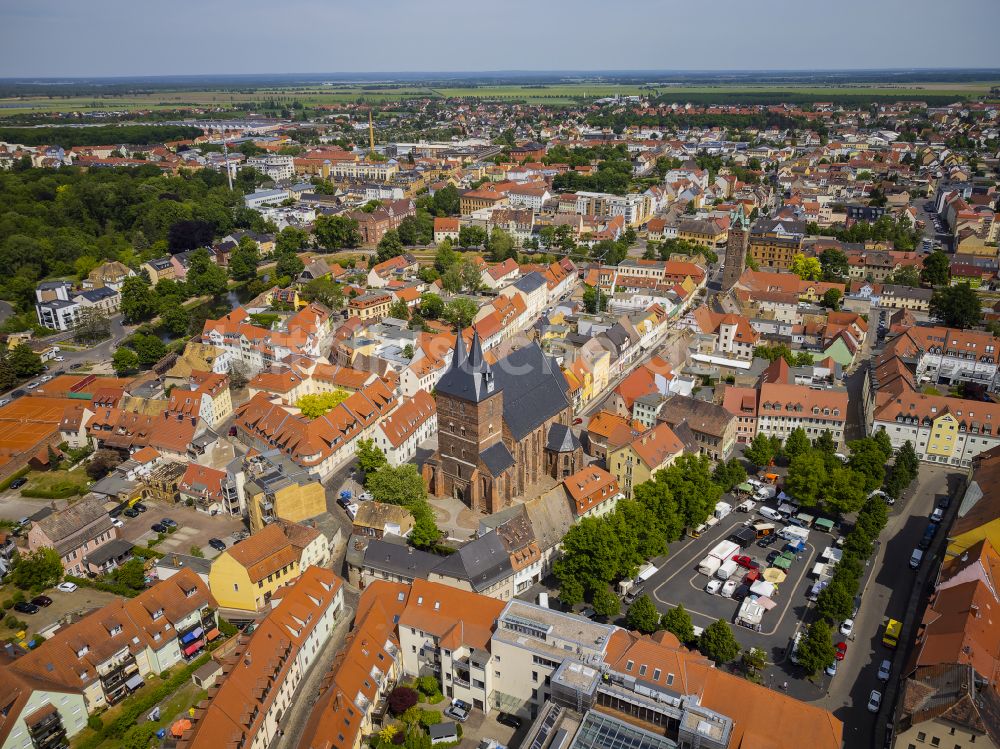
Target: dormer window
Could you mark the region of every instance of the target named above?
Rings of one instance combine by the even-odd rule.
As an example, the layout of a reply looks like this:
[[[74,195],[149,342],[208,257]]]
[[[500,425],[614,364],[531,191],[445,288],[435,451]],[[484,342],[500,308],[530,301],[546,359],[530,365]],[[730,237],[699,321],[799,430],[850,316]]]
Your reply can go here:
[[[118,624],[111,626],[108,634],[112,637],[116,636],[122,632],[122,626]]]
[[[154,621],[162,617],[163,615],[163,609],[161,608],[152,612],[151,616]]]
[[[77,651],[77,657],[80,658],[84,657],[89,651],[89,645],[84,645],[79,649]]]

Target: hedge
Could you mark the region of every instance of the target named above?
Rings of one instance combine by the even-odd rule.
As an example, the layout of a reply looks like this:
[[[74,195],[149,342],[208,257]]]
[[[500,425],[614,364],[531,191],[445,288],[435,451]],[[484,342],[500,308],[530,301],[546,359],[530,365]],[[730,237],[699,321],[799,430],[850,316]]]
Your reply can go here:
[[[68,484],[60,483],[55,485],[50,489],[43,489],[27,487],[21,490],[22,497],[49,499],[64,499],[83,494],[86,488],[78,484]]]
[[[134,589],[119,583],[111,583],[99,580],[93,580],[89,578],[66,575],[64,580],[74,583],[82,587],[88,587],[99,590],[130,598],[137,596],[142,591]]]
[[[0,482],[0,491],[7,490],[12,482],[17,479],[26,476],[31,470],[30,466],[25,466],[9,476],[8,478]]]
[[[154,689],[137,699],[126,702],[120,714],[101,729],[92,735],[75,743],[75,749],[95,749],[107,739],[120,739],[128,728],[136,724],[138,718],[146,713],[159,703],[168,697],[190,679],[193,673],[211,658],[211,653],[204,653]]]

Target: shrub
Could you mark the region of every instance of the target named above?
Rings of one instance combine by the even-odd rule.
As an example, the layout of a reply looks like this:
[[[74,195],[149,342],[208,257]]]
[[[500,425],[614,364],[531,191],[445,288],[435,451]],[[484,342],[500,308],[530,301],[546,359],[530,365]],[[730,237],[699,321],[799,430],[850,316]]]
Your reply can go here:
[[[410,708],[416,705],[419,699],[417,691],[409,687],[401,686],[392,690],[388,697],[388,703],[390,711],[395,715],[400,716]]]
[[[419,719],[421,724],[425,727],[440,723],[442,719],[441,715],[439,712],[432,710],[422,710]]]
[[[0,483],[0,492],[9,489],[11,483],[17,479],[25,476],[31,471],[30,467],[26,466],[11,475]]]
[[[100,731],[104,727],[104,723],[100,716],[96,715],[90,715],[87,720],[87,726],[92,730],[96,731]]]

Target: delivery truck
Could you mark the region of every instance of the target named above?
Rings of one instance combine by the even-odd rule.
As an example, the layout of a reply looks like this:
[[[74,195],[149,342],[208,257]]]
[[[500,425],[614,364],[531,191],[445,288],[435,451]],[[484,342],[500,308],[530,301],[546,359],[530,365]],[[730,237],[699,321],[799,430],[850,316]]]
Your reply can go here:
[[[708,554],[717,558],[721,561],[729,561],[739,550],[739,545],[731,541],[724,540],[719,542]]]
[[[730,560],[723,562],[715,572],[715,577],[721,580],[727,580],[735,574],[739,568],[739,566],[736,561],[730,559]]]
[[[698,572],[703,575],[712,576],[719,568],[722,564],[722,560],[714,556],[709,555],[702,559],[698,567]]]
[[[732,506],[728,503],[720,500],[716,505],[714,511],[714,516],[718,519],[722,519],[729,515],[732,511]]]

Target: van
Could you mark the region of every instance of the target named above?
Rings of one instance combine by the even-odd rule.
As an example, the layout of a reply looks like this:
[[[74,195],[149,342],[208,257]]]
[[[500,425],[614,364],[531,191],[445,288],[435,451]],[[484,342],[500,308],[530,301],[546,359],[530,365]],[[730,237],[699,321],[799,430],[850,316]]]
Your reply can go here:
[[[914,549],[912,553],[909,561],[909,565],[912,570],[917,570],[921,564],[924,552],[920,549]]]
[[[777,521],[782,519],[782,515],[778,513],[775,509],[765,506],[763,506],[758,509],[758,513],[764,517],[772,520]]]

